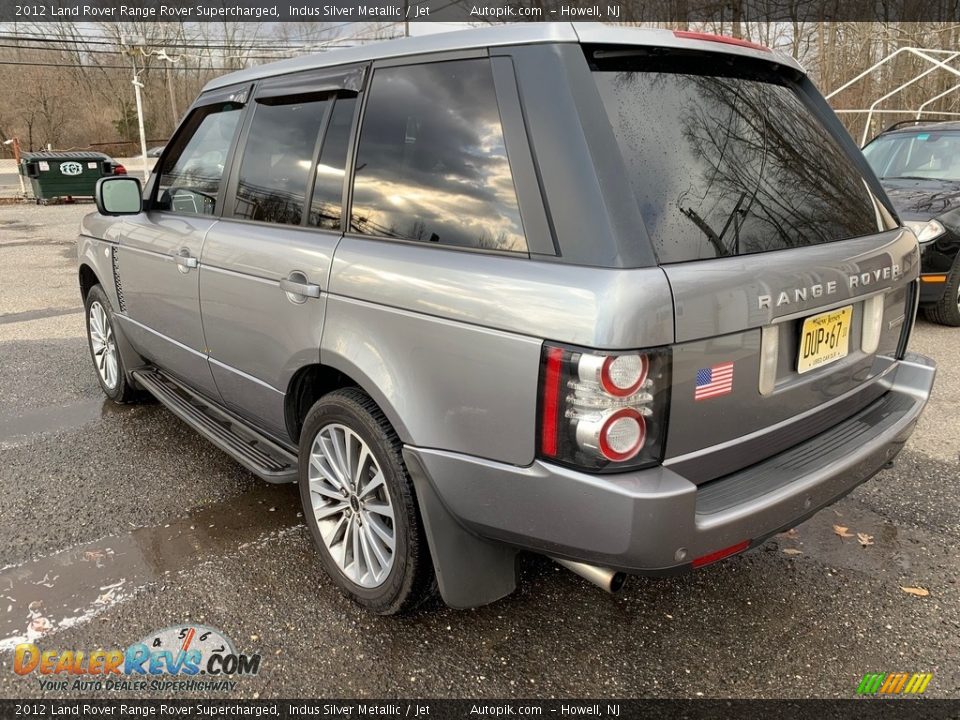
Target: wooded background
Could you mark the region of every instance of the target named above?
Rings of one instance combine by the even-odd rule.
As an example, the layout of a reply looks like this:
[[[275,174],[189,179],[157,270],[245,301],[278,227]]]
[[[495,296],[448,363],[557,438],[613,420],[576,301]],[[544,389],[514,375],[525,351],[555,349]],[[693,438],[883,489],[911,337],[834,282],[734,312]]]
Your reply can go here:
[[[138,130],[132,78],[135,68],[143,87],[144,116],[148,146],[163,144],[187,107],[208,80],[226,72],[279,59],[403,35],[404,23],[183,23],[165,22],[83,24],[67,23],[8,23],[0,25],[0,140],[18,136],[24,149],[97,149],[118,157],[139,154]],[[720,33],[750,40],[792,55],[804,65],[825,95],[900,47],[913,46],[957,51],[960,56],[960,24],[948,22],[754,22],[740,14],[722,15],[712,22],[645,22],[636,14],[625,23]],[[862,108],[932,65],[904,52],[878,72],[830,100],[835,108]],[[937,68],[879,107],[885,109],[914,110],[927,100],[960,84],[960,76]],[[960,88],[927,107],[933,111],[960,112]],[[845,114],[840,116],[859,142],[866,116]],[[870,136],[895,121],[912,118],[913,114],[879,115],[872,126]],[[0,146],[0,157],[9,157],[9,146]]]

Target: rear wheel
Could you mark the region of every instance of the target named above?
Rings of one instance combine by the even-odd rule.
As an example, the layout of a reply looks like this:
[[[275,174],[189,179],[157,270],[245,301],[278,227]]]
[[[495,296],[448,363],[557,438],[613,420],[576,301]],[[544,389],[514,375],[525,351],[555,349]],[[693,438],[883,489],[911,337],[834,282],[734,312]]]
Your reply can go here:
[[[87,295],[85,303],[88,344],[99,383],[104,393],[113,401],[119,403],[127,403],[137,399],[137,392],[127,382],[122,359],[116,341],[112,310],[108,298],[99,284],[91,288]]]
[[[351,388],[334,392],[320,399],[308,412],[301,438],[299,458],[300,469],[299,484],[304,515],[328,575],[355,602],[379,614],[395,614],[413,609],[433,594],[433,569],[413,489],[401,456],[402,445],[379,407],[364,392]]]
[[[942,298],[935,304],[925,308],[925,316],[934,323],[955,327],[960,326],[960,256],[955,261],[948,277]]]

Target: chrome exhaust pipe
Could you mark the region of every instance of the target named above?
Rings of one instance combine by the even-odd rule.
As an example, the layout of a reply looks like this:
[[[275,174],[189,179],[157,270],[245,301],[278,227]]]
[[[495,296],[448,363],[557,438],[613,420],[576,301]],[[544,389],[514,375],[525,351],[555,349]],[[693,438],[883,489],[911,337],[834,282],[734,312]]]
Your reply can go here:
[[[615,594],[621,590],[626,580],[626,574],[618,571],[575,561],[563,559],[551,556],[552,560],[611,594]]]

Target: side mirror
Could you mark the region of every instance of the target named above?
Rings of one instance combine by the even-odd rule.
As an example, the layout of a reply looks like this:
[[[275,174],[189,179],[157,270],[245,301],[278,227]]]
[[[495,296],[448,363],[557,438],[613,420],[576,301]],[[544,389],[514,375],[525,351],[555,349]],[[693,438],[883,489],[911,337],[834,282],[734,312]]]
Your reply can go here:
[[[112,216],[140,214],[143,205],[141,185],[139,179],[129,176],[112,176],[98,179],[95,190],[95,203],[100,214]]]

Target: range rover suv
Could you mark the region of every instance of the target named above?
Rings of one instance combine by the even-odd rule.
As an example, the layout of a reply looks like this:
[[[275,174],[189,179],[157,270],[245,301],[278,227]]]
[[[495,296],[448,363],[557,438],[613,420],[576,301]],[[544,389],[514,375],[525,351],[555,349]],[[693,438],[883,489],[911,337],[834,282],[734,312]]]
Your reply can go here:
[[[410,610],[437,590],[450,606],[467,607],[495,601],[515,589],[517,552],[541,552],[610,591],[631,574],[683,572],[746,550],[835,501],[889,463],[909,437],[933,386],[934,363],[906,351],[917,307],[918,239],[900,224],[873,172],[797,63],[761,47],[716,36],[588,25],[532,24],[431,36],[354,48],[243,70],[210,82],[189,110],[143,189],[134,178],[104,178],[79,240],[79,277],[87,312],[91,353],[103,391],[118,403],[148,392],[217,446],[268,482],[298,482],[306,520],[326,572],[355,601],[381,614]]]

